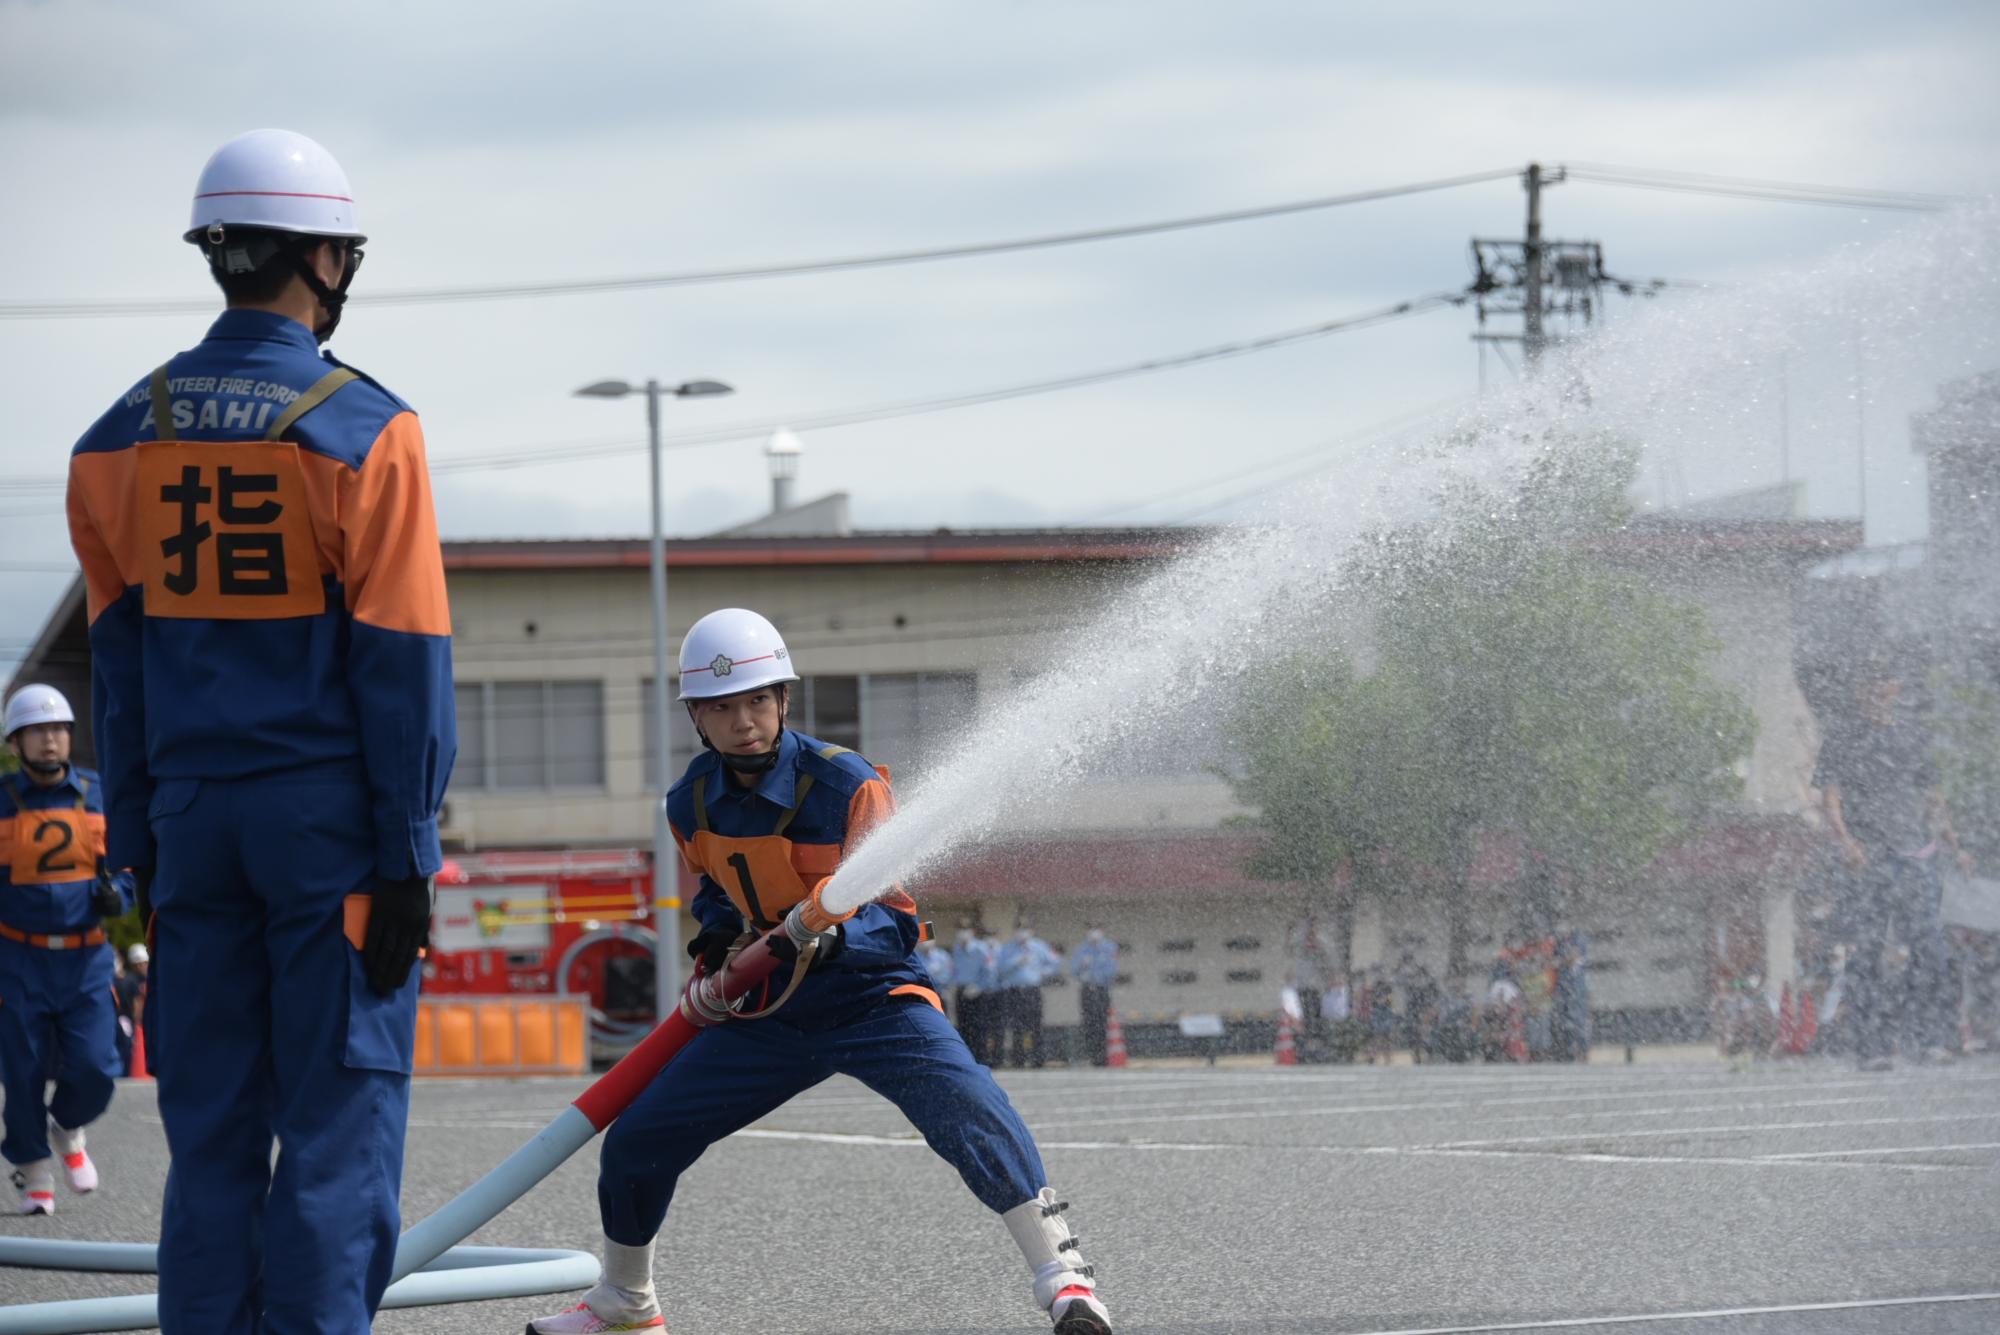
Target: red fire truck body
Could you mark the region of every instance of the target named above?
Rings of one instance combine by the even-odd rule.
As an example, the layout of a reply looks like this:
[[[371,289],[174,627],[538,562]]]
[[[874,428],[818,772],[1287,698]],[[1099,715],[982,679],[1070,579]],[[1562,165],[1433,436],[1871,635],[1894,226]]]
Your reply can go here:
[[[644,962],[645,967],[630,966],[635,974],[647,974],[654,953],[651,858],[640,850],[512,851],[451,855],[439,875],[430,949],[424,962],[424,994],[585,994],[599,1013],[632,1009],[606,993],[607,972],[620,956]]]

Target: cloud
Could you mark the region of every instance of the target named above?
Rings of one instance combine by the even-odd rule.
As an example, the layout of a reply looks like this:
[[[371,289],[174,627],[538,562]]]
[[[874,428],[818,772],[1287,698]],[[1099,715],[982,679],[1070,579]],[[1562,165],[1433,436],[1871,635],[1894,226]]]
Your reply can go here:
[[[909,3],[489,4],[473,24],[454,8],[360,1],[328,15],[266,4],[0,3],[0,290],[17,299],[206,294],[206,279],[180,236],[192,176],[223,137],[276,117],[325,140],[350,168],[374,240],[363,290],[667,271],[958,242],[1192,213],[1564,156],[1672,168],[1919,189],[1982,190],[2000,183],[2000,8],[1978,3],[1683,4],[1669,19],[1547,3],[1487,12],[1456,4],[1337,6],[1021,2],[978,8]],[[734,400],[673,404],[668,431],[1033,380],[1252,336],[1465,282],[1469,236],[1519,234],[1522,194],[1502,183],[1208,231],[970,261],[763,283],[488,305],[355,309],[338,349],[418,404],[435,459],[470,459],[540,442],[644,437],[638,405],[579,402],[570,390],[602,376],[722,377],[739,387]],[[1239,361],[964,412],[809,433],[804,493],[846,488],[869,523],[1058,522],[1259,468],[1361,424],[1472,388],[1478,363],[1467,313],[1450,312]],[[1570,184],[1547,195],[1551,234],[1600,239],[1619,273],[1724,280],[1821,256],[1909,220]],[[100,407],[207,323],[177,319],[0,324],[0,475],[50,476]],[[467,533],[643,532],[643,454],[439,481],[447,529]],[[683,532],[763,508],[763,465],[749,442],[673,453],[669,515]],[[1852,473],[1833,447],[1800,443],[1828,498]],[[309,93],[273,103],[277,80]]]

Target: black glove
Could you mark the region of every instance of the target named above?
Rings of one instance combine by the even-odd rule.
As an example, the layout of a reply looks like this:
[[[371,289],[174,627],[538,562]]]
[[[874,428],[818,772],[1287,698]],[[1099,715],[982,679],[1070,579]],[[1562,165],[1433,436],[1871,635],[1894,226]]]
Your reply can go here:
[[[740,934],[719,930],[706,930],[699,933],[687,943],[686,950],[691,959],[700,962],[704,975],[712,975],[721,971],[725,964],[728,952]]]
[[[404,985],[420,951],[428,944],[433,902],[432,881],[427,877],[402,880],[376,880],[361,959],[370,989],[380,996],[389,996]]]
[[[829,931],[819,934],[819,949],[808,969],[809,973],[819,969],[840,955],[845,947],[844,926],[836,925]],[[767,936],[772,955],[787,964],[795,963],[800,953],[799,948],[782,925]]]
[[[96,869],[96,877],[91,894],[91,910],[101,919],[117,918],[125,912],[124,900],[103,861],[99,858]]]

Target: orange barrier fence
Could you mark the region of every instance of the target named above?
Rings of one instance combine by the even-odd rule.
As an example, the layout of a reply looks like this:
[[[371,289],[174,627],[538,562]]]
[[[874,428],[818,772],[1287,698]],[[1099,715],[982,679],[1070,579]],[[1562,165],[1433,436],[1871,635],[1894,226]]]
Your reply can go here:
[[[582,997],[452,997],[420,1000],[416,1024],[414,1073],[419,1076],[488,1076],[583,1074],[589,1073],[588,1002]]]

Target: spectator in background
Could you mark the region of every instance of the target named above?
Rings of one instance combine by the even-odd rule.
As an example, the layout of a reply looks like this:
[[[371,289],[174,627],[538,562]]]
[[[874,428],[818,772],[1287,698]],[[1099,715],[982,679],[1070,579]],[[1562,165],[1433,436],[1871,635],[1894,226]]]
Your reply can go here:
[[[974,1058],[991,1067],[995,1061],[993,1012],[999,995],[995,992],[995,951],[991,942],[983,938],[975,925],[968,922],[960,925],[952,954],[952,973],[954,988],[953,1013],[961,1035]]]
[[[1559,924],[1556,938],[1553,1022],[1554,1034],[1554,1056],[1557,1061],[1588,1062],[1591,1039],[1587,976],[1587,941],[1582,932],[1564,924]]]
[[[1300,1057],[1309,1062],[1327,1061],[1328,1044],[1322,1005],[1330,977],[1329,952],[1321,934],[1314,911],[1309,907],[1288,935],[1288,949],[1292,959],[1292,975],[1301,1010]]]
[[[1378,1057],[1385,1066],[1392,1060],[1399,1024],[1394,1005],[1394,991],[1392,983],[1386,975],[1379,973],[1367,986],[1368,1008],[1368,1064],[1375,1064]]]
[[[1429,1048],[1430,1029],[1435,1022],[1440,1000],[1439,988],[1435,978],[1425,966],[1417,962],[1412,952],[1404,951],[1395,976],[1395,987],[1402,1004],[1403,1043],[1411,1050],[1413,1062],[1422,1062]]]
[[[932,987],[942,1001],[949,998],[953,977],[952,954],[932,940],[926,939],[919,942],[916,952],[918,960],[932,980]],[[951,998],[955,1002],[951,1014],[953,1019],[957,1018],[955,998]]]
[[[150,958],[149,952],[143,943],[134,943],[126,953],[124,970],[114,983],[115,1001],[119,1017],[120,1048],[127,1076],[133,1073],[133,1039],[143,1018]]]
[[[1525,1061],[1527,1057],[1524,1029],[1523,993],[1513,976],[1513,968],[1503,952],[1492,967],[1480,1024],[1482,1056],[1489,1062]]]
[[[1018,926],[1013,938],[999,947],[995,959],[996,986],[1004,999],[1001,1022],[1010,1033],[1006,1048],[1008,1066],[1040,1068],[1045,1064],[1042,987],[1045,981],[1060,974],[1060,960],[1050,946],[1024,925]]]
[[[1847,1025],[1863,1070],[1888,1070],[1899,1047],[1906,1057],[1950,1060],[1957,1045],[1956,1006],[1940,910],[1939,851],[1942,843],[1969,874],[1973,861],[1959,844],[1931,754],[1931,740],[1896,670],[1877,663],[1862,672],[1853,717],[1828,719],[1813,781],[1822,793],[1822,808],[1849,881],[1836,934],[1852,948],[1846,962]]]
[[[1451,1063],[1470,1062],[1477,1052],[1478,1044],[1476,1011],[1462,978],[1452,977],[1447,980],[1440,999],[1437,1017],[1430,1030],[1430,1054],[1436,1059]]]
[[[1072,954],[1069,967],[1071,974],[1080,982],[1080,1014],[1084,1050],[1091,1066],[1105,1066],[1107,1059],[1107,1029],[1111,1005],[1111,989],[1118,972],[1118,945],[1106,935],[1101,926],[1093,924],[1088,928],[1085,940]]]
[[[1344,1024],[1353,1018],[1353,1000],[1347,974],[1335,972],[1324,993],[1322,1001],[1322,1012],[1327,1021],[1334,1025]]]

